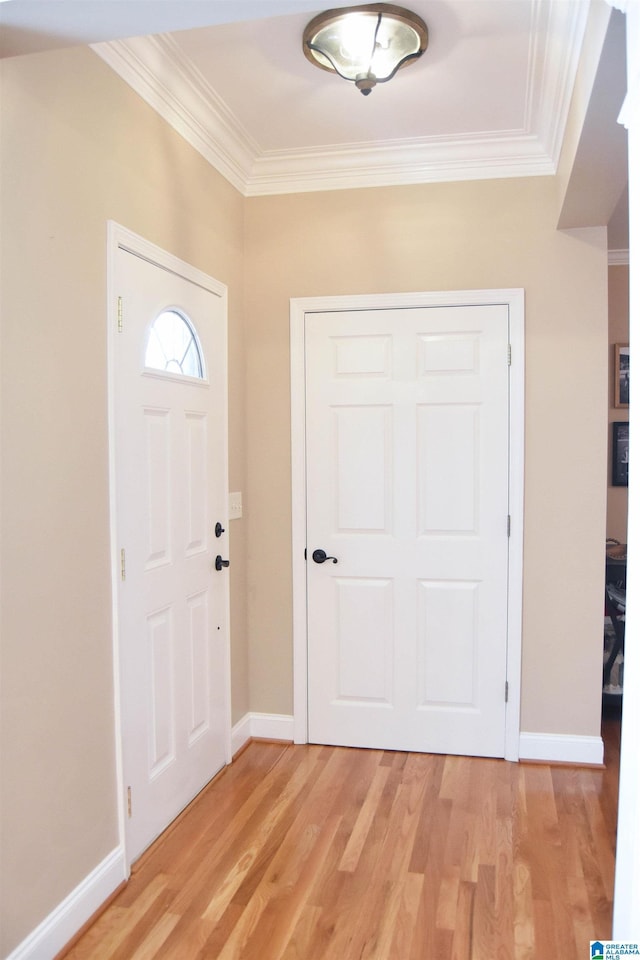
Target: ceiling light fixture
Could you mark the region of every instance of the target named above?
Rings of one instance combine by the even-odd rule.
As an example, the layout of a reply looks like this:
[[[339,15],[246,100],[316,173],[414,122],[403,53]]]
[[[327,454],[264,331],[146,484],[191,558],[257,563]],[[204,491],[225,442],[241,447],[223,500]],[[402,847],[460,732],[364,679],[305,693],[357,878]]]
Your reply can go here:
[[[400,68],[415,62],[426,50],[428,42],[428,30],[423,20],[412,12],[402,7],[384,3],[374,3],[367,5],[328,10],[310,21],[303,34],[303,47],[305,55],[315,66],[336,73],[344,79],[354,83],[363,95],[368,95],[376,84],[390,80]]]

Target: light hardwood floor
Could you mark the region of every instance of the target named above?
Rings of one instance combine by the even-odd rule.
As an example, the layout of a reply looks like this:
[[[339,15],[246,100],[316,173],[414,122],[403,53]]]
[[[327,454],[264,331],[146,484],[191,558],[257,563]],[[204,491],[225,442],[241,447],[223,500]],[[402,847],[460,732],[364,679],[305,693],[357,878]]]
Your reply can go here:
[[[73,960],[363,960],[586,960],[590,938],[610,939],[619,756],[619,723],[605,720],[605,769],[510,763],[506,761],[255,742],[195,800],[184,816],[142,857],[127,887],[65,956]]]

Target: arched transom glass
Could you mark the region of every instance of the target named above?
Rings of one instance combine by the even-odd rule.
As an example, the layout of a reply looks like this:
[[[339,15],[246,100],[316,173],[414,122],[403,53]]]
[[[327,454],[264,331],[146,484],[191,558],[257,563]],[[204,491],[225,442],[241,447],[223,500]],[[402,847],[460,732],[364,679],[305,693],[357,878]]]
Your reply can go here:
[[[151,369],[200,379],[204,379],[204,367],[200,347],[195,333],[189,321],[175,309],[168,309],[159,314],[150,329],[145,356],[145,366]]]

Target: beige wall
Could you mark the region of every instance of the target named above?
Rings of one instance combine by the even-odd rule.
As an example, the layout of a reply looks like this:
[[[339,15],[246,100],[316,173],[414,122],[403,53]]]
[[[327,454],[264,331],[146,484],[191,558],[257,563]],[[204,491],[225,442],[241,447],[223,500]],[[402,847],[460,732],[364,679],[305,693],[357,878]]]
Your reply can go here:
[[[629,420],[629,408],[614,408],[614,359],[615,355],[614,344],[629,343],[629,265],[617,265],[609,267],[609,374],[609,422]],[[609,456],[607,512],[607,537],[612,537],[625,544],[627,540],[627,523],[628,487],[612,487],[611,482],[611,440],[612,430],[609,426]]]
[[[109,539],[106,329],[106,221],[112,218],[229,285],[231,489],[244,489],[244,425],[242,291],[242,198],[88,49],[76,49],[3,62],[2,275],[2,386],[3,522],[2,669],[3,891],[1,956],[17,945],[118,844],[114,743]],[[233,568],[233,701],[236,720],[249,709],[244,622],[244,520],[231,524]]]
[[[452,184],[244,200],[88,50],[80,49],[3,62],[2,278],[3,556],[2,638],[3,826],[3,954],[13,949],[117,844],[110,603],[106,399],[106,221],[112,218],[229,284],[231,488],[244,491],[245,518],[231,524],[233,721],[248,711],[291,712],[290,440],[288,307],[290,297],[417,290],[520,287],[526,288],[527,384],[524,630],[522,730],[598,735],[601,661],[601,593],[606,481],[607,297],[605,230],[557,233],[552,179]]]
[[[522,730],[599,736],[603,551],[605,524],[607,293],[606,231],[602,229],[557,233],[554,180],[538,178],[338,192],[250,199],[246,206],[247,358],[249,580],[253,594],[249,612],[251,696],[252,710],[290,713],[292,704],[290,533],[289,298],[399,291],[523,287],[526,295],[526,457],[525,556]]]

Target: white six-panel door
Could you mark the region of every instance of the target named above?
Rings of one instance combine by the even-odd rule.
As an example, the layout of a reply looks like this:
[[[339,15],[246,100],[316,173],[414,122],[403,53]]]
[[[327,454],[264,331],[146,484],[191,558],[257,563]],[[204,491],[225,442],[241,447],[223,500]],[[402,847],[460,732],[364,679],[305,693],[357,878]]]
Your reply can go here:
[[[305,319],[308,685],[308,738],[313,742],[382,748],[494,756],[505,756],[505,683],[507,676],[507,606],[509,482],[509,310],[505,304],[308,313]],[[311,555],[319,548],[335,559],[316,564]]]
[[[227,761],[229,738],[228,671],[228,570],[215,570],[215,555],[227,559],[226,296],[222,285],[189,279],[118,246],[114,282],[120,299],[120,330],[114,338],[114,396],[115,470],[118,566],[117,608],[124,790],[129,799],[125,821],[128,862],[135,859]],[[186,319],[201,357],[201,375],[186,365],[184,374],[173,359],[164,371],[149,366],[163,351],[151,360],[147,350],[154,320],[167,309],[175,317]],[[215,523],[226,529],[216,537]]]

